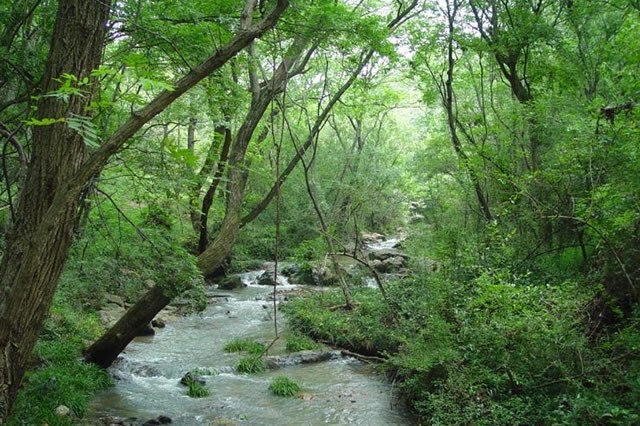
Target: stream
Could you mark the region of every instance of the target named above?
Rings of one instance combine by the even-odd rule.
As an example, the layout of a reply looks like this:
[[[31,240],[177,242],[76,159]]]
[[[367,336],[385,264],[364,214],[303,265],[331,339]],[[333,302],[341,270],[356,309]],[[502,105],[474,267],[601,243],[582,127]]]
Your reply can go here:
[[[301,364],[253,375],[237,374],[232,367],[244,355],[223,352],[224,344],[235,338],[248,338],[267,344],[273,340],[272,302],[268,300],[273,287],[257,285],[257,278],[264,270],[239,274],[246,285],[244,289],[225,291],[209,288],[208,297],[218,300],[201,313],[187,316],[174,321],[156,332],[155,336],[137,338],[127,346],[121,357],[109,370],[116,377],[115,386],[99,392],[91,404],[88,424],[103,424],[107,417],[127,418],[139,424],[162,415],[170,416],[174,425],[309,425],[332,424],[365,425],[403,425],[412,423],[407,411],[396,403],[391,385],[370,366],[352,358],[344,357],[314,364]],[[186,395],[186,387],[178,383],[186,372],[199,367],[216,369],[220,374],[205,377],[211,395],[204,398],[192,398]],[[283,375],[298,383],[303,389],[303,398],[286,398],[274,396],[268,389],[271,379]],[[278,324],[281,336],[270,351],[270,355],[283,355],[286,338],[281,332],[286,329],[284,317],[278,313]],[[283,276],[283,282],[278,287],[279,291],[290,290],[300,286],[289,284]]]

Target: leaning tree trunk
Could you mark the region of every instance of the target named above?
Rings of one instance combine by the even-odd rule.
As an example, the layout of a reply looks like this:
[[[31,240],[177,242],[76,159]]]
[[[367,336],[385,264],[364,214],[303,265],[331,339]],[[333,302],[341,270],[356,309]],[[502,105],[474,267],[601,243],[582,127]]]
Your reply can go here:
[[[15,224],[10,234],[0,273],[0,425],[6,420],[15,401],[24,373],[27,360],[31,353],[51,304],[57,281],[63,269],[72,240],[80,200],[76,198],[61,211],[56,225],[40,229],[56,194],[77,171],[85,158],[85,145],[80,135],[62,122],[51,126],[33,126],[33,151],[25,183],[20,193]],[[54,92],[59,84],[55,81],[65,72],[80,79],[91,78],[91,73],[100,63],[110,6],[108,1],[60,0],[50,51],[43,80],[42,93]],[[82,96],[71,96],[68,101],[54,96],[41,97],[38,105],[37,118],[65,118],[72,114],[84,115],[95,90]]]
[[[83,189],[92,177],[100,172],[110,157],[118,151],[138,130],[190,89],[223,65],[254,39],[273,27],[289,4],[287,0],[277,0],[275,7],[264,19],[238,33],[226,44],[176,82],[172,91],[164,90],[144,107],[134,112],[104,143],[85,159],[85,148],[80,136],[62,123],[34,129],[32,158],[20,196],[17,209],[18,216],[9,236],[0,271],[0,425],[5,422],[14,403],[24,374],[26,361],[32,350],[51,302],[71,244],[73,229],[77,219],[77,208]],[[65,72],[82,79],[99,65],[105,32],[105,23],[110,9],[108,1],[59,0],[58,12],[44,78],[44,92],[56,90],[54,79]],[[41,97],[37,118],[61,118],[68,114],[84,115],[91,96],[83,92],[83,97],[73,97],[68,101],[55,97]]]
[[[242,205],[249,170],[245,162],[245,155],[254,132],[268,106],[277,94],[282,92],[289,77],[289,70],[300,56],[304,46],[303,44],[295,47],[280,65],[270,80],[260,85],[252,85],[260,89],[253,92],[252,101],[249,111],[237,134],[229,156],[228,173],[229,184],[228,188],[230,192],[224,219],[220,230],[214,240],[205,251],[198,256],[197,263],[204,276],[212,275],[230,254],[240,228]],[[175,296],[173,289],[161,289],[154,287],[132,306],[128,312],[110,329],[85,352],[85,360],[106,368],[116,359],[118,355],[135,336],[137,331],[149,321],[169,303],[171,297]]]

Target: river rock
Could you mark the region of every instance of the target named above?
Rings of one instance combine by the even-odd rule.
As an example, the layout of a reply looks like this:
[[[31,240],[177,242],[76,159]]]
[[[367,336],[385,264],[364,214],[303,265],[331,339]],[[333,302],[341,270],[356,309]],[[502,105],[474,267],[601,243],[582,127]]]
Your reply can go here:
[[[396,249],[383,249],[381,250],[376,250],[369,252],[368,256],[370,260],[379,260],[383,261],[389,258],[396,257],[401,257],[405,259],[409,259],[409,256],[402,252]]]
[[[224,290],[228,290],[239,289],[246,287],[245,286],[240,276],[235,275],[233,276],[225,277],[218,285],[218,289]]]
[[[316,281],[314,279],[314,274],[312,268],[308,263],[303,266],[297,264],[291,264],[282,269],[282,274],[287,277],[288,277],[290,282],[294,284],[317,285]]]
[[[59,405],[55,410],[55,414],[60,417],[66,417],[70,414],[70,410],[67,406],[63,405]]]
[[[271,271],[267,270],[259,276],[257,280],[257,284],[262,285],[269,286],[273,286],[274,284],[274,271]]]
[[[137,336],[151,336],[155,335],[155,331],[151,323],[147,323],[147,324],[140,328],[140,329],[137,334]]]
[[[197,383],[201,385],[206,385],[206,381],[202,376],[195,374],[191,372],[187,372],[182,378],[181,377],[180,384],[187,386],[188,386],[188,382],[191,381]]]
[[[315,351],[309,350],[295,353],[290,355],[282,356],[271,356],[265,358],[265,362],[268,367],[272,369],[296,365],[322,362],[341,357],[341,353],[338,351]]]
[[[370,243],[377,242],[381,241],[385,239],[385,236],[379,233],[372,232],[368,233],[369,232],[363,232],[360,237],[360,240],[366,243]]]
[[[157,425],[168,424],[172,423],[172,419],[167,416],[161,415],[156,418],[152,419],[151,419],[143,423],[143,426],[150,426]]]
[[[154,318],[151,323],[152,327],[157,328],[164,328],[166,325],[162,318]]]
[[[406,265],[406,259],[397,255],[396,257],[390,257],[381,261],[382,260],[376,260],[372,262],[372,265],[376,271],[384,273],[388,273],[396,271],[403,269]]]

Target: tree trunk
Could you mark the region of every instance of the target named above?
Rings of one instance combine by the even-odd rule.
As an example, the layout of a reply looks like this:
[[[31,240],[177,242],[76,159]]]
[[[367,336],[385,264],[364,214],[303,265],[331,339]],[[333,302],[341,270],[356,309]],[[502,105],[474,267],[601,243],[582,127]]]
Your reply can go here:
[[[130,309],[97,341],[85,351],[85,360],[104,368],[108,368],[130,341],[138,335],[141,328],[151,322],[157,313],[165,307],[171,299],[165,295],[163,290],[160,286],[155,286],[148,292]]]
[[[215,272],[229,255],[238,233],[248,172],[245,162],[245,155],[254,132],[268,106],[277,94],[282,92],[289,77],[289,70],[300,56],[305,43],[294,46],[269,81],[259,86],[256,84],[251,86],[260,87],[258,91],[253,92],[252,101],[249,111],[235,138],[229,157],[228,171],[229,183],[229,196],[224,220],[221,229],[213,242],[197,259],[197,264],[204,276],[209,276]],[[108,367],[135,336],[135,332],[124,334],[115,329],[123,329],[124,325],[117,326],[121,322],[127,322],[128,330],[138,330],[168,304],[170,300],[165,294],[174,292],[174,289],[165,289],[163,293],[154,288],[149,291],[129,310],[135,313],[124,317],[97,341],[92,346],[87,353],[87,361],[100,360],[100,366]]]
[[[276,6],[262,21],[238,33],[225,45],[178,81],[172,91],[165,90],[144,107],[137,111],[85,160],[85,147],[81,136],[62,123],[49,126],[36,126],[33,130],[33,151],[25,182],[19,197],[16,221],[8,238],[7,249],[1,263],[0,276],[0,424],[5,422],[14,403],[24,374],[26,362],[33,348],[50,305],[71,244],[80,196],[92,176],[97,175],[112,155],[143,126],[201,80],[223,65],[255,38],[273,27],[289,4],[287,0],[278,0]],[[59,0],[56,21],[48,60],[43,80],[45,93],[55,90],[58,84],[53,80],[68,72],[81,80],[99,65],[109,10],[108,1]],[[40,98],[37,118],[64,118],[68,112],[83,116],[92,96],[83,93],[84,96],[72,96],[68,101],[52,96]]]
[[[3,259],[0,280],[0,425],[6,420],[15,401],[24,373],[27,360],[35,344],[51,303],[58,279],[62,272],[73,237],[73,231],[78,219],[79,198],[74,196],[57,215],[56,223],[42,229],[41,225],[47,216],[56,194],[77,171],[85,158],[85,145],[80,135],[62,122],[51,126],[33,126],[33,151],[25,183],[20,193],[15,224],[9,236],[6,253]],[[57,90],[58,84],[55,80],[66,72],[81,80],[99,66],[110,8],[109,1],[102,2],[75,0],[60,0],[43,82],[42,94]],[[68,101],[52,96],[40,97],[37,119],[68,117],[72,114],[84,115],[95,91],[95,80],[92,93],[81,96],[71,96]]]
[[[198,254],[204,252],[209,243],[208,238],[208,214],[214,198],[216,191],[226,167],[226,162],[227,162],[232,139],[231,129],[229,127],[219,128],[219,131],[224,134],[224,142],[214,177],[202,201],[202,210],[198,221],[199,231]]]

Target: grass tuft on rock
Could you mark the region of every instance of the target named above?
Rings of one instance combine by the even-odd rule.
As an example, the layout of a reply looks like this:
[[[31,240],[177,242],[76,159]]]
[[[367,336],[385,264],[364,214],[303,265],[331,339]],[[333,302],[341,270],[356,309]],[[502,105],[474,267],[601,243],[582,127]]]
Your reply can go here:
[[[249,374],[254,374],[262,372],[266,370],[266,366],[264,362],[263,358],[253,355],[249,355],[239,360],[235,367],[237,372]]]
[[[193,398],[201,398],[209,396],[210,392],[208,388],[204,385],[193,380],[189,378],[186,380],[188,388],[187,391],[187,395]]]

